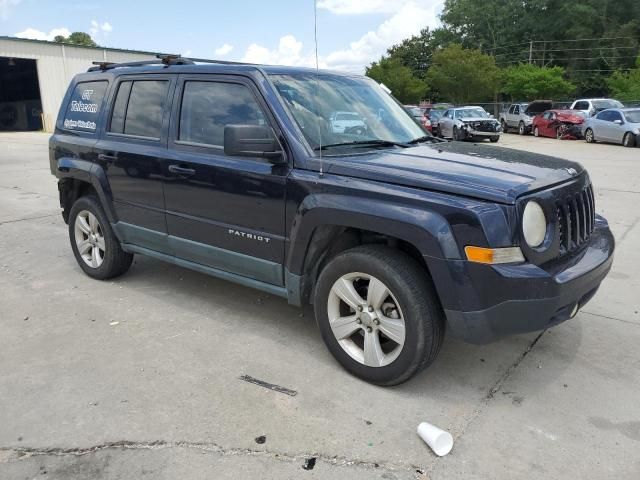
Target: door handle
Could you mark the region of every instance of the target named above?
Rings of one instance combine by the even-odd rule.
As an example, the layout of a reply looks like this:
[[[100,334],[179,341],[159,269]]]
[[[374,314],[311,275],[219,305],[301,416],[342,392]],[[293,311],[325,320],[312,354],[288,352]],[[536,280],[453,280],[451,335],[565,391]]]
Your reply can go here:
[[[178,165],[170,165],[168,168],[169,172],[182,176],[191,176],[195,174],[197,172],[193,169],[189,168],[181,167]]]
[[[112,162],[117,160],[118,157],[116,155],[102,154],[98,154],[98,159],[100,160]]]

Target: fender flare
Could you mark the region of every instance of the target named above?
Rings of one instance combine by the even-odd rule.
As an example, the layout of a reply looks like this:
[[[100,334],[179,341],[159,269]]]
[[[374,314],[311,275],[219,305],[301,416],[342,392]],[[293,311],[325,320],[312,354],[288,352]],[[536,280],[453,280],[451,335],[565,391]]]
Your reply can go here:
[[[396,203],[365,198],[323,193],[310,195],[299,205],[289,237],[290,248],[287,253],[285,265],[288,271],[296,275],[303,275],[305,258],[317,226],[334,226],[356,228],[391,236],[412,244],[424,256],[445,259],[461,259],[461,253],[449,224],[443,216],[433,211],[415,209],[409,206]]]
[[[76,180],[90,184],[96,192],[109,221],[112,224],[117,222],[117,216],[114,209],[112,200],[113,198],[106,174],[103,168],[99,165],[90,161],[77,158],[66,157],[62,157],[57,160],[57,170],[56,175],[62,184],[66,178]]]

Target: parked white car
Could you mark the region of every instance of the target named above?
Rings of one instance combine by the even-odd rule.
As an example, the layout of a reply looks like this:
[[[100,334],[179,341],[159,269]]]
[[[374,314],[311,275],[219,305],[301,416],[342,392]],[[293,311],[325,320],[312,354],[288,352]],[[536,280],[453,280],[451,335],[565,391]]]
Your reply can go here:
[[[583,136],[588,143],[593,143],[598,141],[622,144],[626,147],[640,146],[640,108],[623,108],[619,109],[609,109],[600,112],[593,117],[587,118],[583,124]]]
[[[329,119],[332,132],[335,133],[352,133],[362,135],[366,130],[366,124],[362,116],[356,112],[337,111],[332,113]]]
[[[625,106],[620,102],[614,99],[602,98],[594,98],[590,99],[579,99],[574,101],[570,108],[573,110],[579,110],[586,114],[587,117],[595,115],[603,110],[615,108],[622,108]]]
[[[460,107],[447,110],[439,121],[439,132],[440,136],[457,140],[481,140],[487,138],[494,143],[499,140],[502,129],[500,123],[486,112],[483,108],[475,106],[469,106],[465,107]]]

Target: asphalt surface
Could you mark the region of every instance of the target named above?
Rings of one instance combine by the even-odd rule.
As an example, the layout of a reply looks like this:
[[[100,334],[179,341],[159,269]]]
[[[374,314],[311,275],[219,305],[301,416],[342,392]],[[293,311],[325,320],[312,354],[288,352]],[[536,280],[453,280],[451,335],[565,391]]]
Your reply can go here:
[[[546,332],[514,337],[480,348],[447,338],[437,362],[410,382],[394,388],[379,388],[355,379],[342,370],[325,349],[312,317],[272,296],[139,256],[126,276],[104,283],[84,276],[70,250],[67,228],[59,214],[56,182],[49,172],[46,134],[0,134],[0,479],[94,479],[382,478],[386,479],[527,478],[640,478],[640,287],[637,273],[640,265],[640,149],[507,135],[498,144],[578,160],[588,168],[596,187],[598,212],[608,217],[618,243],[614,267],[596,297],[576,318]],[[414,433],[420,421],[428,421],[452,432],[455,442],[452,453],[438,459]],[[238,379],[244,374],[297,391],[292,397]]]

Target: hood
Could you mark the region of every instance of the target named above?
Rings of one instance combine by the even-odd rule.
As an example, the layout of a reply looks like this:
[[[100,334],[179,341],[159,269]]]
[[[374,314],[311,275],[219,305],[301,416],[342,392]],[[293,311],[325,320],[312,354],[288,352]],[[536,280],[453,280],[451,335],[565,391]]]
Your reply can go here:
[[[457,119],[465,123],[476,122],[498,122],[497,120],[493,118],[479,117],[472,117],[468,118],[465,118]]]
[[[530,103],[527,107],[524,112],[527,115],[532,117],[542,113],[547,110],[552,109],[553,105],[552,101],[548,100],[537,100]]]
[[[513,204],[519,196],[574,179],[585,170],[580,164],[552,157],[499,147],[461,142],[437,143],[403,149],[381,150],[364,155],[346,156],[332,159],[329,173],[467,196],[500,203]]]
[[[579,113],[575,110],[561,110],[556,112],[558,120],[563,122],[567,122],[577,124],[582,124],[585,120],[585,116]]]

